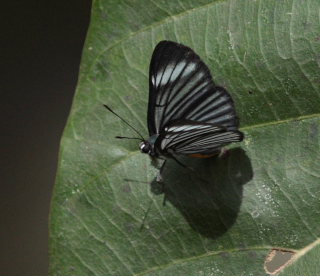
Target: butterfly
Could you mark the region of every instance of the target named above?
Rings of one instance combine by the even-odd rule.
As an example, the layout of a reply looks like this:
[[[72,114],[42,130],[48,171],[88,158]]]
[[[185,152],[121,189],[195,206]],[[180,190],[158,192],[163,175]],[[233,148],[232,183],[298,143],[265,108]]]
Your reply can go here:
[[[162,41],[157,44],[152,55],[149,70],[149,97],[147,119],[149,139],[144,139],[142,135],[106,105],[104,106],[131,127],[142,138],[129,138],[142,140],[139,146],[141,152],[147,154],[153,159],[160,158],[165,160],[160,169],[158,180],[161,181],[161,174],[167,158],[172,158],[181,165],[185,166],[176,157],[180,155],[203,158],[210,157],[220,152],[221,148],[229,143],[242,141],[244,137],[243,133],[238,130],[239,122],[231,95],[222,87],[216,86],[212,79],[210,71],[206,65],[191,48],[172,41]],[[129,137],[117,136],[117,138],[125,138]]]

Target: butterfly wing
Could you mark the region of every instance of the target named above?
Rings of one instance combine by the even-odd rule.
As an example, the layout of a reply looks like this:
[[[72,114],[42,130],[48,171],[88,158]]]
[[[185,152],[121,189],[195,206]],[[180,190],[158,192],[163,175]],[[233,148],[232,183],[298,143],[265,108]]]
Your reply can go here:
[[[217,151],[222,147],[232,142],[237,142],[242,141],[243,135],[240,131],[234,130],[228,130],[226,127],[213,125],[214,124],[201,123],[190,121],[180,121],[164,128],[156,142],[156,148],[163,154],[182,154],[186,155],[197,154],[209,155]]]
[[[228,130],[236,130],[238,127],[238,120],[235,111],[234,104],[230,95],[224,88],[215,86],[208,68],[195,52],[188,47],[171,41],[161,41],[155,48],[151,59],[149,75],[149,91],[148,122],[148,127],[150,136],[160,133],[163,128],[173,121],[189,120],[216,125],[224,127]]]

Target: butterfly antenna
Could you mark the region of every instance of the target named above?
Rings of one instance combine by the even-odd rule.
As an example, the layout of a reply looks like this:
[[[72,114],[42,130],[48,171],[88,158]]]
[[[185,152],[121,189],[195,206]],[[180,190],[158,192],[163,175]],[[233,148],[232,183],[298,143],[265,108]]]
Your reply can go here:
[[[141,140],[141,138],[129,137],[120,136],[116,136],[115,138],[122,139],[132,139]]]
[[[121,139],[127,138],[125,139],[138,139],[143,141],[145,140],[141,134],[132,126],[125,120],[116,113],[109,107],[107,105],[103,104],[103,106],[116,116],[120,119],[126,124],[133,130],[141,137],[141,139],[139,138],[133,138],[118,136],[115,137]]]

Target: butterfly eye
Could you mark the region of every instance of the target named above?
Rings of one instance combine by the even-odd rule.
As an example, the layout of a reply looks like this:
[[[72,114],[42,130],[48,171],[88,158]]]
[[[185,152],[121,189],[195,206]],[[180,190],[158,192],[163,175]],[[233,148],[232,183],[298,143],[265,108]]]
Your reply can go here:
[[[145,141],[141,143],[140,143],[139,147],[141,152],[144,153],[149,153],[151,151],[151,147],[150,143],[149,143]]]

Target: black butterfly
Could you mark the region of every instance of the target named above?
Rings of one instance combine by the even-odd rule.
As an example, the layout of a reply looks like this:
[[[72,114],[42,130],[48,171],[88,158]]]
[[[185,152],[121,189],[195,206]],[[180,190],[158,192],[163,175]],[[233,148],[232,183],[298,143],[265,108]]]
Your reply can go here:
[[[214,84],[209,69],[196,53],[189,47],[170,41],[162,41],[155,47],[152,57],[149,70],[149,81],[148,128],[150,138],[146,140],[131,126],[141,138],[132,138],[141,140],[140,147],[141,152],[149,154],[152,158],[171,157],[184,166],[175,156],[180,155],[187,155],[197,157],[209,157],[219,152],[222,147],[232,142],[239,142],[243,140],[243,133],[238,130],[239,122],[231,96],[225,89]],[[105,107],[124,121],[121,117],[113,112],[109,107]],[[165,165],[164,161],[159,174]],[[128,138],[119,136],[116,138]]]

